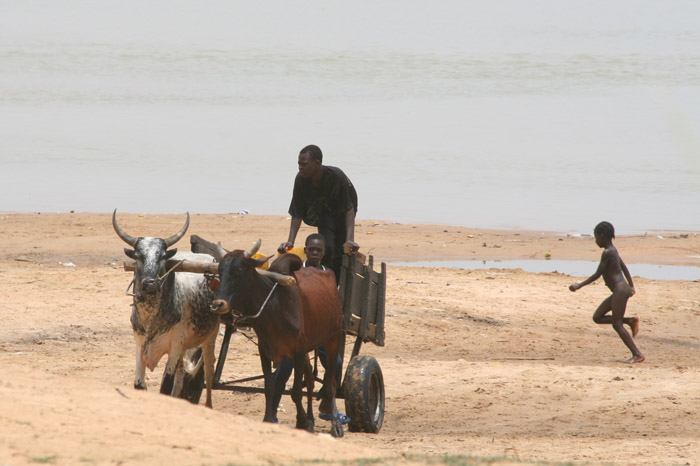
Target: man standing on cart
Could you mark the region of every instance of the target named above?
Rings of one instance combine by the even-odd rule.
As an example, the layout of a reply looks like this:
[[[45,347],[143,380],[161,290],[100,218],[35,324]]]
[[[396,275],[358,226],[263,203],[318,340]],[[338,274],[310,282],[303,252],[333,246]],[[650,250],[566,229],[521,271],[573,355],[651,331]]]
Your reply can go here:
[[[301,150],[298,157],[299,171],[295,180],[289,213],[292,217],[287,241],[279,246],[278,251],[282,253],[292,248],[302,221],[308,225],[318,227],[318,233],[324,237],[327,247],[327,251],[322,264],[334,271],[337,283],[339,282],[343,253],[353,254],[359,250],[359,246],[354,240],[354,228],[358,202],[356,190],[350,180],[340,168],[322,165],[323,154],[319,146],[309,145]]]

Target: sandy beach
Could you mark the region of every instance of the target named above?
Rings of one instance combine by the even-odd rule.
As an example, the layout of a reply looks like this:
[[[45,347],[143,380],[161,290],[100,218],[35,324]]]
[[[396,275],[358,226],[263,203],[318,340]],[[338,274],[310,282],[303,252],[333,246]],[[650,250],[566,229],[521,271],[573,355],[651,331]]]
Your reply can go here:
[[[131,298],[124,294],[132,274],[123,270],[124,244],[112,230],[110,214],[74,213],[0,214],[0,276],[2,280],[0,342],[0,464],[127,464],[160,465],[291,464],[301,460],[340,464],[361,464],[368,459],[384,464],[429,464],[459,455],[464,464],[550,463],[655,465],[664,464],[697,464],[700,457],[700,354],[698,281],[651,280],[635,276],[637,294],[629,301],[627,315],[641,318],[640,334],[634,339],[648,360],[633,367],[620,362],[631,356],[611,327],[593,324],[591,314],[609,293],[601,280],[572,294],[567,287],[580,279],[557,273],[532,274],[516,269],[469,270],[391,266],[391,261],[454,259],[525,259],[598,260],[600,252],[591,236],[568,236],[557,232],[477,230],[469,227],[400,224],[381,220],[359,220],[355,233],[362,252],[389,263],[386,309],[386,347],[364,346],[362,353],[374,355],[382,367],[386,390],[386,410],[383,429],[375,435],[346,432],[345,438],[335,440],[328,435],[329,423],[317,419],[315,435],[295,430],[291,399],[283,398],[279,425],[262,424],[263,395],[214,391],[213,410],[157,394],[165,361],[147,376],[148,392],[133,390],[134,346],[129,318]],[[188,251],[190,233],[222,243],[228,249],[247,248],[261,237],[263,253],[272,254],[287,235],[289,219],[282,216],[192,214],[189,232],[177,247]],[[634,276],[634,263],[700,266],[700,233],[656,231],[628,237],[621,231],[615,243]],[[184,215],[118,214],[121,227],[136,236],[170,236],[184,224]],[[223,379],[259,374],[258,348],[240,333],[233,336]],[[299,239],[314,230],[303,226]]]

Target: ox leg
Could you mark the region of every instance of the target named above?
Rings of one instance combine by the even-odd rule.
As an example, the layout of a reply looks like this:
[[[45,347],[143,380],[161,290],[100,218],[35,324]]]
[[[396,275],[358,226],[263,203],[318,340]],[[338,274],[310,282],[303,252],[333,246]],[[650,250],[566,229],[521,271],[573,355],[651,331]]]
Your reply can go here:
[[[169,364],[167,364],[164,370],[161,382],[160,391],[161,394],[172,395],[174,385],[174,381],[176,368],[169,370]],[[170,357],[168,361],[169,362],[172,360]]]
[[[294,356],[294,381],[291,395],[297,411],[297,419],[296,428],[304,429],[312,433],[314,432],[314,423],[313,414],[311,409],[312,397],[312,393],[308,393],[308,399],[309,417],[306,412],[303,406],[302,386],[304,377],[306,374],[306,387],[313,392],[313,378],[311,377],[311,367],[308,361],[308,357],[306,353],[301,353]]]
[[[275,389],[274,381],[272,375],[271,364],[271,360],[264,355],[262,351],[260,351],[260,357],[264,380],[265,400],[265,414],[263,420],[265,422],[277,423],[278,422],[273,401]]]
[[[171,348],[171,349],[168,355],[168,359],[164,373],[160,393],[178,397],[182,391],[184,379],[184,368],[182,359],[183,355],[182,348]]]
[[[313,403],[313,396],[314,386],[315,380],[312,367],[307,353],[304,358],[304,376],[306,384],[307,394],[307,417],[308,421],[312,427],[314,426]]]
[[[210,338],[202,344],[202,348],[204,368],[206,391],[206,401],[205,406],[212,409],[212,392],[214,375],[215,355],[215,342],[218,331],[218,327],[217,327]]]
[[[176,363],[174,371],[174,381],[171,393],[170,394],[175,397],[180,397],[184,387],[184,368],[183,353],[181,352],[179,357],[175,361]]]
[[[176,365],[174,378],[174,382],[172,390],[171,395],[175,397],[180,397],[184,388],[184,373],[185,375],[184,367],[184,363],[182,354]]]
[[[344,437],[344,432],[343,427],[337,410],[336,401],[337,382],[336,371],[339,370],[338,365],[338,352],[341,340],[339,337],[325,344],[326,348],[327,370],[323,381],[327,384],[327,392],[323,401],[330,404],[332,421],[331,434],[334,437]]]
[[[136,389],[146,390],[147,388],[145,380],[145,357],[142,350],[142,345],[137,343],[136,347],[135,370],[134,387]]]

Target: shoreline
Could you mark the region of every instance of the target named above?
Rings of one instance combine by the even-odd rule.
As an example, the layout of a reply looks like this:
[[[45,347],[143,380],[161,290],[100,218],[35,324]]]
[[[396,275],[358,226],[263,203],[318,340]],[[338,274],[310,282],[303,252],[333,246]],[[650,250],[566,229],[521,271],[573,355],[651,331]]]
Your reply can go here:
[[[508,232],[557,234],[564,236],[588,236],[592,237],[593,225],[586,231],[580,231],[576,228],[531,228],[519,226],[468,226],[461,224],[413,221],[401,221],[389,219],[359,218],[355,222],[374,222],[389,223],[401,225],[432,226],[448,228],[460,228],[488,232]],[[693,234],[700,234],[700,229],[656,227],[641,230],[633,229],[620,236],[629,237],[654,235]],[[73,210],[59,211],[22,211],[0,210],[0,216],[21,215],[111,215],[113,211],[77,211]],[[240,212],[190,212],[190,216],[243,216],[248,215],[262,217],[278,217],[289,218],[288,214],[275,214]],[[118,214],[144,216],[142,217],[164,215],[171,216],[184,215],[184,212],[169,213],[159,212],[155,213],[118,211]]]
[[[530,228],[518,226],[469,226],[462,224],[456,224],[418,221],[412,222],[400,221],[392,219],[358,218],[355,222],[379,222],[388,224],[445,227],[446,228],[461,228],[489,232],[551,233],[566,236],[593,236],[591,232],[578,232],[574,229],[568,228]],[[59,211],[24,211],[0,210],[0,216],[29,215],[107,215],[111,216],[113,211],[77,211],[73,210]],[[671,228],[660,227],[641,230],[634,230],[619,236],[630,237],[640,236],[644,237],[650,234],[700,234],[700,229]],[[190,212],[190,216],[228,216],[279,217],[288,219],[290,215],[244,212]],[[135,215],[141,217],[175,216],[183,215],[187,212],[168,213],[164,212],[151,213],[147,212],[135,212],[118,210],[118,215]],[[589,229],[592,233],[594,225]]]
[[[355,239],[361,246],[360,253],[374,256],[376,261],[388,262],[458,260],[528,260],[537,259],[599,261],[600,251],[590,235],[572,235],[557,231],[479,229],[470,227],[429,224],[407,224],[388,221],[359,219],[356,223]],[[123,259],[123,244],[114,233],[111,223],[111,213],[67,213],[22,213],[0,214],[0,233],[6,246],[0,255],[0,259],[22,255],[44,261],[83,263],[112,263]],[[212,241],[220,241],[228,249],[243,249],[260,238],[263,242],[261,252],[275,255],[276,248],[288,236],[289,216],[246,214],[204,214],[192,213],[186,238],[195,234]],[[672,232],[660,231],[653,234],[619,235],[615,243],[626,263],[700,266],[700,232]],[[120,225],[135,236],[169,236],[181,228],[185,219],[185,214],[144,214],[117,212],[117,218]],[[301,246],[305,237],[317,229],[302,224],[295,243]],[[30,230],[41,238],[40,244],[25,245],[25,235]],[[190,248],[183,238],[178,246],[182,250]]]

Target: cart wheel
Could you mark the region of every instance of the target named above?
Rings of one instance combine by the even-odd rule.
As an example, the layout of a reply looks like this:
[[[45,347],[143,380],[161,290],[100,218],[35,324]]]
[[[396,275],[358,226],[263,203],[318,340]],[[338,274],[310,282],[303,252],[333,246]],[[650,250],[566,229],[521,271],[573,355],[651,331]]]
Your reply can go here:
[[[180,397],[189,401],[194,404],[198,404],[204,387],[204,370],[201,346],[194,349],[186,350],[184,357],[184,366],[185,372],[184,377],[183,388]]]
[[[383,423],[385,404],[385,395],[382,371],[378,363],[374,357],[367,355],[353,357],[348,366],[343,387],[346,411],[350,418],[349,429],[352,432],[378,433]]]

